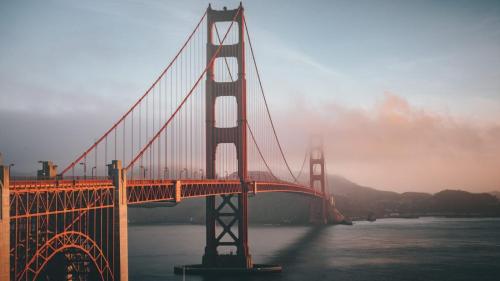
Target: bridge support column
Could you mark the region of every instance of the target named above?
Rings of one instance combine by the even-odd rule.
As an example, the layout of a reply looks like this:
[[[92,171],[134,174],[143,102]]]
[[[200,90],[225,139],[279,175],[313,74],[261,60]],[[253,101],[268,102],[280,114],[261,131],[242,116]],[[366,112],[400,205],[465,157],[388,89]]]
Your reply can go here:
[[[42,165],[42,169],[37,171],[37,179],[40,180],[55,179],[57,176],[57,165],[54,165],[52,161],[40,161],[39,163],[43,164]]]
[[[10,197],[9,190],[10,175],[9,174],[9,167],[7,166],[0,165],[0,231],[0,280],[11,280],[10,277],[10,210],[9,206],[10,202],[9,197]]]
[[[115,239],[113,269],[115,280],[124,281],[128,281],[128,229],[127,206],[126,181],[126,173],[125,169],[122,169],[122,164],[120,160],[113,160],[112,164],[108,165],[108,171],[109,175],[112,180],[115,187],[114,194],[113,223],[113,235]]]

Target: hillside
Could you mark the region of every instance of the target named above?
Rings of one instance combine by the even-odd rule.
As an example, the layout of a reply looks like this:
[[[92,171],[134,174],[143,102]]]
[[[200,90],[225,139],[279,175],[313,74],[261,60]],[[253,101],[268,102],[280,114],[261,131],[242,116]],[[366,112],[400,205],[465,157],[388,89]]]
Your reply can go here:
[[[336,197],[337,207],[346,215],[356,219],[363,219],[370,215],[374,215],[377,217],[410,217],[428,215],[463,216],[500,216],[500,203],[499,199],[492,195],[487,193],[474,193],[458,190],[444,190],[435,194],[412,192],[408,192],[400,194],[395,192],[381,191],[373,188],[360,186],[341,177],[335,176],[329,176],[330,190]]]

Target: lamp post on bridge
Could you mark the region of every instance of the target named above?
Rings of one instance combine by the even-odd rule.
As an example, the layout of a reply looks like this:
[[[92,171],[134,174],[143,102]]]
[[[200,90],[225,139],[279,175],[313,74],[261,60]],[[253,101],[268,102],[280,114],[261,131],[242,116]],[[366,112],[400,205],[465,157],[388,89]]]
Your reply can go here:
[[[95,166],[94,166],[93,166],[91,170],[91,177],[94,178],[94,170],[95,172],[97,167]],[[97,177],[97,174],[95,174],[95,177]]]
[[[84,162],[80,162],[82,163],[78,163],[83,166],[84,175],[84,179],[86,179],[87,164]]]
[[[164,169],[164,179],[168,179],[169,175],[169,169],[170,168],[166,167]]]
[[[140,174],[142,170],[142,179],[146,179],[146,175],[147,169],[145,166],[141,165],[140,166]]]

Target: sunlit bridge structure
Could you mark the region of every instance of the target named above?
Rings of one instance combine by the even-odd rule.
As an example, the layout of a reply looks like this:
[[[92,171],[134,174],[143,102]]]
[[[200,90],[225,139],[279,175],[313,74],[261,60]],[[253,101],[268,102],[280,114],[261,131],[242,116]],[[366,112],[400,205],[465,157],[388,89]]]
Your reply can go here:
[[[181,202],[186,199],[206,197],[206,245],[200,265],[186,267],[192,272],[223,271],[247,272],[264,271],[279,271],[279,267],[254,264],[248,247],[248,197],[257,193],[280,192],[297,193],[311,198],[310,218],[313,223],[324,224],[337,220],[332,198],[325,192],[325,160],[320,142],[316,141],[304,147],[304,161],[296,165],[298,173],[294,173],[279,141],[267,102],[242,4],[236,9],[213,10],[210,5],[173,59],[141,97],[99,138],[58,173],[55,165],[48,161],[41,161],[42,167],[35,179],[10,178],[8,166],[1,166],[0,173],[1,202],[0,217],[0,280],[55,280],[128,280],[127,208],[131,205],[140,205],[156,202]],[[309,166],[309,173],[303,173],[305,166]],[[305,176],[310,173],[310,182]]]

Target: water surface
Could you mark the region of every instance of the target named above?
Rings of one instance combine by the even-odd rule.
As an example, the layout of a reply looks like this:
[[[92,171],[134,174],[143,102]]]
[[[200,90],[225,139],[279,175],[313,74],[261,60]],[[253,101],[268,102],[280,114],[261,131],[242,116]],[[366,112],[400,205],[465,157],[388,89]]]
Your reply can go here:
[[[333,226],[318,228],[303,226],[250,226],[249,232],[251,253],[255,263],[280,263],[284,270],[281,274],[240,278],[205,278],[197,276],[187,276],[186,280],[198,281],[219,280],[289,280],[293,281],[316,280],[487,280],[500,280],[500,219],[473,219],[422,218],[418,219],[385,219],[374,222],[358,222],[353,226]],[[204,225],[130,225],[129,230],[129,272],[132,281],[152,281],[183,280],[181,276],[173,275],[173,265],[200,263],[205,243]]]

